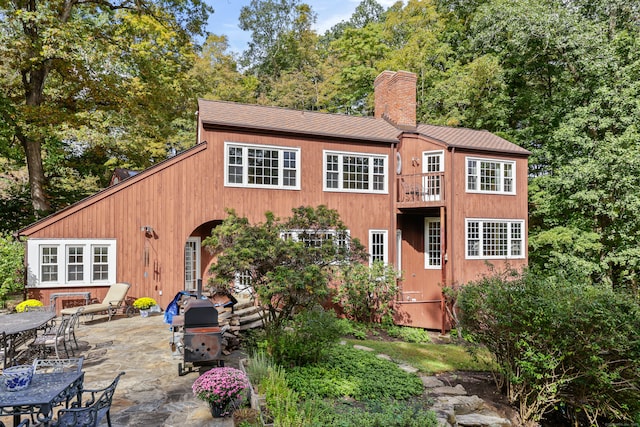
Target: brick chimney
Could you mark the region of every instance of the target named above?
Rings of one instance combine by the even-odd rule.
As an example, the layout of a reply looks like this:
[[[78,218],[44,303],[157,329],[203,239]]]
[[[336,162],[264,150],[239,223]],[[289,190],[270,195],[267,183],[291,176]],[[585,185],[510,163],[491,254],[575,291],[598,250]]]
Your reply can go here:
[[[376,118],[383,118],[400,128],[407,128],[412,129],[416,127],[416,98],[417,74],[406,71],[383,71],[374,81],[375,110],[374,114]]]

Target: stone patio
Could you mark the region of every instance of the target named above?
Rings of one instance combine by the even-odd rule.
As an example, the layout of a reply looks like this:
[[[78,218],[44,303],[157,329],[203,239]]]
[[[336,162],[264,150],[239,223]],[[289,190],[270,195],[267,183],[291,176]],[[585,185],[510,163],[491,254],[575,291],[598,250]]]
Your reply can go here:
[[[84,355],[85,387],[94,388],[108,384],[118,372],[125,371],[116,390],[111,411],[112,427],[137,426],[154,426],[177,427],[191,426],[214,427],[233,427],[232,418],[213,419],[206,403],[194,397],[190,387],[198,376],[197,371],[183,376],[178,376],[178,364],[182,362],[182,355],[172,352],[169,344],[172,334],[161,314],[144,318],[137,316],[129,318],[120,315],[109,321],[100,315],[76,328],[80,349],[80,355]],[[223,358],[225,366],[238,367],[238,361],[243,355],[237,352]]]

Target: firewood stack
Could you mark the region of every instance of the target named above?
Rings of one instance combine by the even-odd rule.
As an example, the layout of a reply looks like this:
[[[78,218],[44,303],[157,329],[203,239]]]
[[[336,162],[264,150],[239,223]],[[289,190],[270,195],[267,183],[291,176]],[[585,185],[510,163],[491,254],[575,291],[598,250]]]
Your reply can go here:
[[[238,349],[240,344],[240,332],[256,328],[263,327],[262,319],[267,313],[251,299],[238,298],[238,302],[235,305],[226,307],[217,307],[218,313],[218,320],[222,333],[222,354],[227,355],[231,354],[234,350]]]

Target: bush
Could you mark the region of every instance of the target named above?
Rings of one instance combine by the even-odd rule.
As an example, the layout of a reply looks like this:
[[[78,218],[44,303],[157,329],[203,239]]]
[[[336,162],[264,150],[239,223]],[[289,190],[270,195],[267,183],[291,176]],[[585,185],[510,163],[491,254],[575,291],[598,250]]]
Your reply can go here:
[[[348,396],[358,400],[371,400],[382,401],[386,399],[404,399],[422,394],[423,390],[422,382],[416,375],[405,372],[392,362],[378,358],[375,354],[340,345],[336,345],[331,348],[322,362],[309,366],[292,368],[287,370],[287,379],[290,386],[304,398],[316,396],[322,398],[326,397],[339,398]]]
[[[4,301],[8,294],[19,292],[24,289],[24,245],[16,241],[9,235],[4,235],[0,233],[0,301]]]
[[[268,375],[270,370],[274,369],[275,366],[264,351],[257,351],[247,359],[246,370],[248,376],[253,386],[261,393],[264,391],[261,384]]]
[[[264,380],[266,405],[269,413],[269,417],[273,419],[273,424],[282,427],[297,427],[322,426],[318,419],[323,410],[323,406],[321,402],[313,398],[301,403],[298,394],[288,386],[285,372],[280,368],[275,368],[270,370],[268,375]]]
[[[362,408],[355,408],[351,405],[343,405],[335,407],[335,412],[330,418],[326,419],[325,425],[330,425],[334,427],[376,427],[380,426],[391,427],[425,427],[438,426],[438,423],[435,412],[428,409],[429,404],[427,402],[415,401],[376,401],[372,402],[365,402]]]
[[[321,306],[315,308],[303,311],[295,316],[292,320],[286,323],[285,329],[268,329],[267,338],[269,351],[275,363],[284,366],[300,366],[319,361],[324,351],[337,342],[340,337],[340,329],[334,311],[325,311]]]
[[[431,342],[428,332],[423,329],[419,328],[396,326],[390,326],[386,328],[388,335],[392,337],[401,339],[407,342],[416,343],[427,343]]]
[[[338,286],[334,301],[342,307],[346,315],[355,321],[367,323],[389,321],[393,314],[392,303],[398,292],[397,280],[398,274],[391,264],[386,265],[378,260],[370,267],[360,263],[352,263],[344,269],[341,282]]]
[[[522,420],[538,422],[547,410],[562,406],[574,424],[597,424],[599,415],[611,421],[630,420],[640,412],[640,392],[637,386],[640,376],[640,309],[636,300],[616,293],[606,286],[583,285],[567,280],[552,278],[540,278],[529,272],[519,275],[507,270],[465,285],[460,292],[459,304],[462,333],[468,340],[486,346],[494,356],[499,367],[499,376],[504,379],[510,401],[519,403]]]

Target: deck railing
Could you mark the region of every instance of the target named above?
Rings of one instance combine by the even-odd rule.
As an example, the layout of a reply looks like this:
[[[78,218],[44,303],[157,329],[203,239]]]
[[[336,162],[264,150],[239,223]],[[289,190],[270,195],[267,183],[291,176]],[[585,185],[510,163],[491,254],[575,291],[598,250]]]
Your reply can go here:
[[[444,176],[444,172],[432,172],[419,174],[403,175],[397,177],[397,200],[399,207],[408,207],[437,206],[441,205],[445,202]]]

